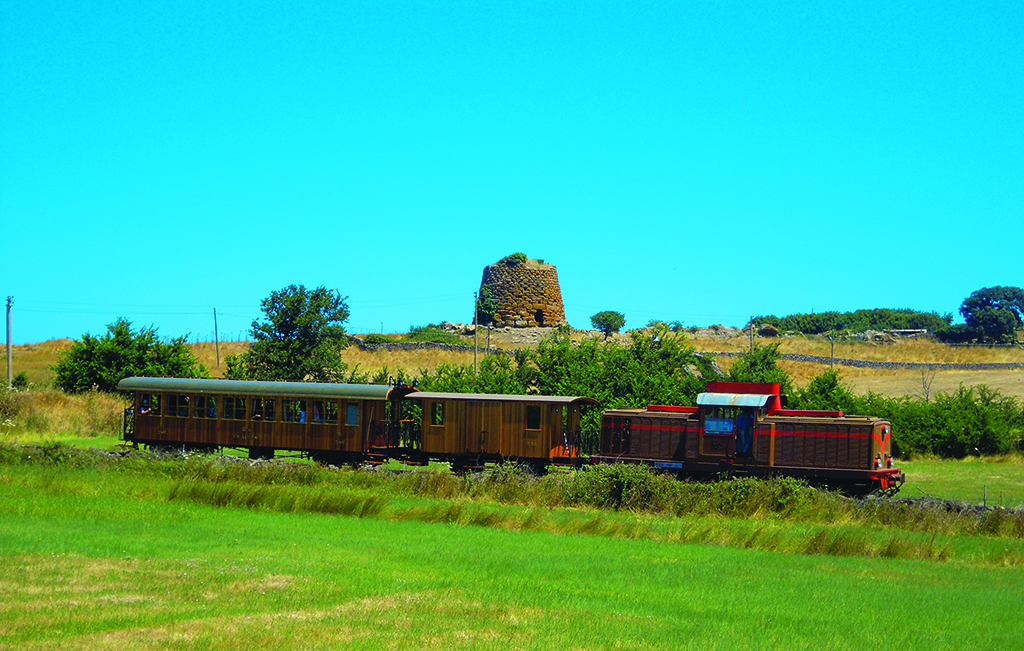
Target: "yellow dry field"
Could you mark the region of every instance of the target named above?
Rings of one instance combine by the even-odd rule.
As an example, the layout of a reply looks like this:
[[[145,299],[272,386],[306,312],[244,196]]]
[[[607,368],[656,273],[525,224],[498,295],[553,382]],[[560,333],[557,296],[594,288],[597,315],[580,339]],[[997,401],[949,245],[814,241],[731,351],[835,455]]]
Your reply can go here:
[[[1024,369],[1006,370],[943,370],[922,372],[918,370],[857,368],[836,364],[845,381],[858,393],[875,392],[895,396],[954,391],[960,384],[967,386],[985,384],[1003,394],[1024,398]],[[1024,347],[951,347],[932,341],[905,340],[893,343],[836,342],[834,357],[873,361],[935,363],[1024,363]],[[414,376],[425,370],[434,371],[440,364],[473,364],[473,353],[428,349],[381,352],[367,352],[351,346],[342,354],[346,363],[370,374],[386,366],[391,371],[401,369]],[[68,338],[16,346],[13,351],[14,373],[25,372],[32,383],[46,384],[52,380],[53,374],[50,368],[73,343]],[[217,348],[213,342],[188,344],[213,377],[223,377],[226,356],[246,351],[248,342],[220,342],[220,366],[217,365]],[[759,346],[777,342],[780,352],[829,357],[831,350],[830,343],[822,337],[800,336],[774,339],[754,339]],[[706,335],[702,333],[695,335],[687,334],[688,341],[700,352],[741,352],[749,348],[750,342],[746,336],[720,336]],[[801,386],[823,371],[827,365],[782,360],[781,365]],[[494,332],[491,345],[508,348],[530,345],[522,343],[522,334]],[[720,357],[717,362],[723,370],[728,370],[732,358]],[[601,336],[576,331],[573,338]],[[619,335],[614,339],[622,343],[628,342],[628,335]],[[0,364],[6,364],[5,352],[0,347]],[[472,345],[472,337],[463,337],[467,345]],[[478,358],[483,359],[482,347]]]

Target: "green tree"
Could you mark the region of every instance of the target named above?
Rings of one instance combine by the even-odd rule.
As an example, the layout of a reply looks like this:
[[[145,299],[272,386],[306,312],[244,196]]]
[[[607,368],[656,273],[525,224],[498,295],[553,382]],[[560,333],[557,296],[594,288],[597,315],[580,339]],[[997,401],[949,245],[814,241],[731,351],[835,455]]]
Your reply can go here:
[[[341,352],[349,343],[343,325],[350,315],[346,300],[338,291],[319,287],[309,291],[302,285],[292,285],[274,292],[260,303],[265,319],[253,321],[250,333],[252,343],[249,351],[229,361],[229,377],[263,380],[292,381],[337,382],[346,380],[347,365],[342,361]]]
[[[731,366],[728,373],[728,380],[736,382],[779,383],[782,395],[793,395],[793,386],[790,374],[778,367],[777,363],[781,356],[778,350],[779,344],[775,343],[764,346],[755,345],[752,350],[741,355]]]
[[[602,311],[592,316],[591,320],[593,327],[604,334],[606,340],[614,333],[618,333],[625,323],[625,318],[622,313],[614,311]]]
[[[99,337],[87,333],[66,351],[52,368],[55,374],[54,384],[65,392],[76,393],[93,389],[109,392],[115,391],[118,382],[125,377],[136,376],[179,377],[208,377],[207,371],[185,344],[185,337],[176,338],[167,343],[159,341],[156,328],[143,328],[136,332],[132,330],[130,321],[122,318],[107,326],[107,332]]]
[[[1017,287],[996,286],[977,290],[964,300],[959,310],[969,328],[981,337],[993,341],[1003,341],[1012,339],[1016,330],[1024,326],[1024,290]]]
[[[800,409],[852,411],[856,409],[856,399],[852,392],[842,381],[842,377],[838,371],[831,369],[827,369],[812,379],[806,388],[796,388],[790,402],[793,407]]]

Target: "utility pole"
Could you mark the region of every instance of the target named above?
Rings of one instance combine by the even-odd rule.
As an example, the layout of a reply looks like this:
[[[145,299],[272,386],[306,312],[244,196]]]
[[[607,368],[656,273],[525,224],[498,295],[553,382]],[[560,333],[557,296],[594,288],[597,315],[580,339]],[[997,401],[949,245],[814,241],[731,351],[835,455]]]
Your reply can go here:
[[[478,293],[474,291],[474,376],[476,376],[478,369],[478,301]]]
[[[219,343],[219,339],[217,321],[217,312],[215,307],[213,311],[215,330],[215,342],[217,365],[218,370],[220,367]]]
[[[754,330],[754,317],[753,315],[750,317],[749,326],[750,352],[752,353],[754,344],[753,340]]]
[[[12,388],[12,312],[13,296],[7,296],[6,343],[7,377],[8,390]]]

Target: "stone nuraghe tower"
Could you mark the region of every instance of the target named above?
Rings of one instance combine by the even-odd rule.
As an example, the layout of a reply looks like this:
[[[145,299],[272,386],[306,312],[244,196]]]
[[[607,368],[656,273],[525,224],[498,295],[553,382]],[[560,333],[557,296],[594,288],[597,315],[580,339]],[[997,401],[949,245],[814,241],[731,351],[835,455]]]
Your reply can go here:
[[[479,297],[478,322],[483,325],[522,327],[555,327],[565,323],[564,308],[555,266],[539,260],[528,259],[525,254],[516,253],[484,268]]]

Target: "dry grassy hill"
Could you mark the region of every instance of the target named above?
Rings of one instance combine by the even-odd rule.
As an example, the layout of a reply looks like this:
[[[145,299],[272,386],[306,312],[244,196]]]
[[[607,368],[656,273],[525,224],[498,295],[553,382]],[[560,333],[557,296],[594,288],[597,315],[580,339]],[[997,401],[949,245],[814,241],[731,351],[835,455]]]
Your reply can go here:
[[[958,385],[986,384],[1004,394],[1024,398],[1024,370],[940,370],[933,372],[899,369],[878,369],[837,366],[845,379],[858,392],[873,391],[890,395],[921,395],[927,386],[932,393],[954,391]],[[909,339],[885,344],[859,341],[836,342],[836,358],[897,362],[942,363],[1024,363],[1024,348],[950,347],[933,341]],[[371,372],[386,366],[390,369],[402,368],[414,374],[423,369],[434,370],[441,364],[473,364],[473,351],[450,351],[431,349],[383,352],[370,352],[351,347],[344,352],[345,362]],[[25,371],[31,382],[46,384],[53,378],[50,368],[71,345],[71,339],[62,339],[13,347],[14,373]],[[732,329],[701,329],[686,335],[699,352],[741,352],[749,347],[749,338]],[[802,336],[754,340],[760,344],[777,342],[782,353],[830,356],[830,343],[821,337]],[[189,345],[215,378],[223,375],[225,356],[246,350],[248,342],[220,342],[221,365],[217,366],[216,347],[212,341]],[[492,330],[490,344],[502,348],[534,347],[538,338],[552,331],[542,329]],[[797,384],[804,384],[828,366],[783,360],[780,365],[792,374]],[[573,339],[602,336],[592,331],[573,331]],[[731,362],[730,358],[721,357],[718,364],[725,370]],[[466,345],[473,345],[473,336],[463,336]],[[6,365],[5,355],[0,347],[0,363]],[[479,340],[482,348],[486,341],[486,335],[482,333]],[[628,334],[615,337],[619,341],[628,341]]]

